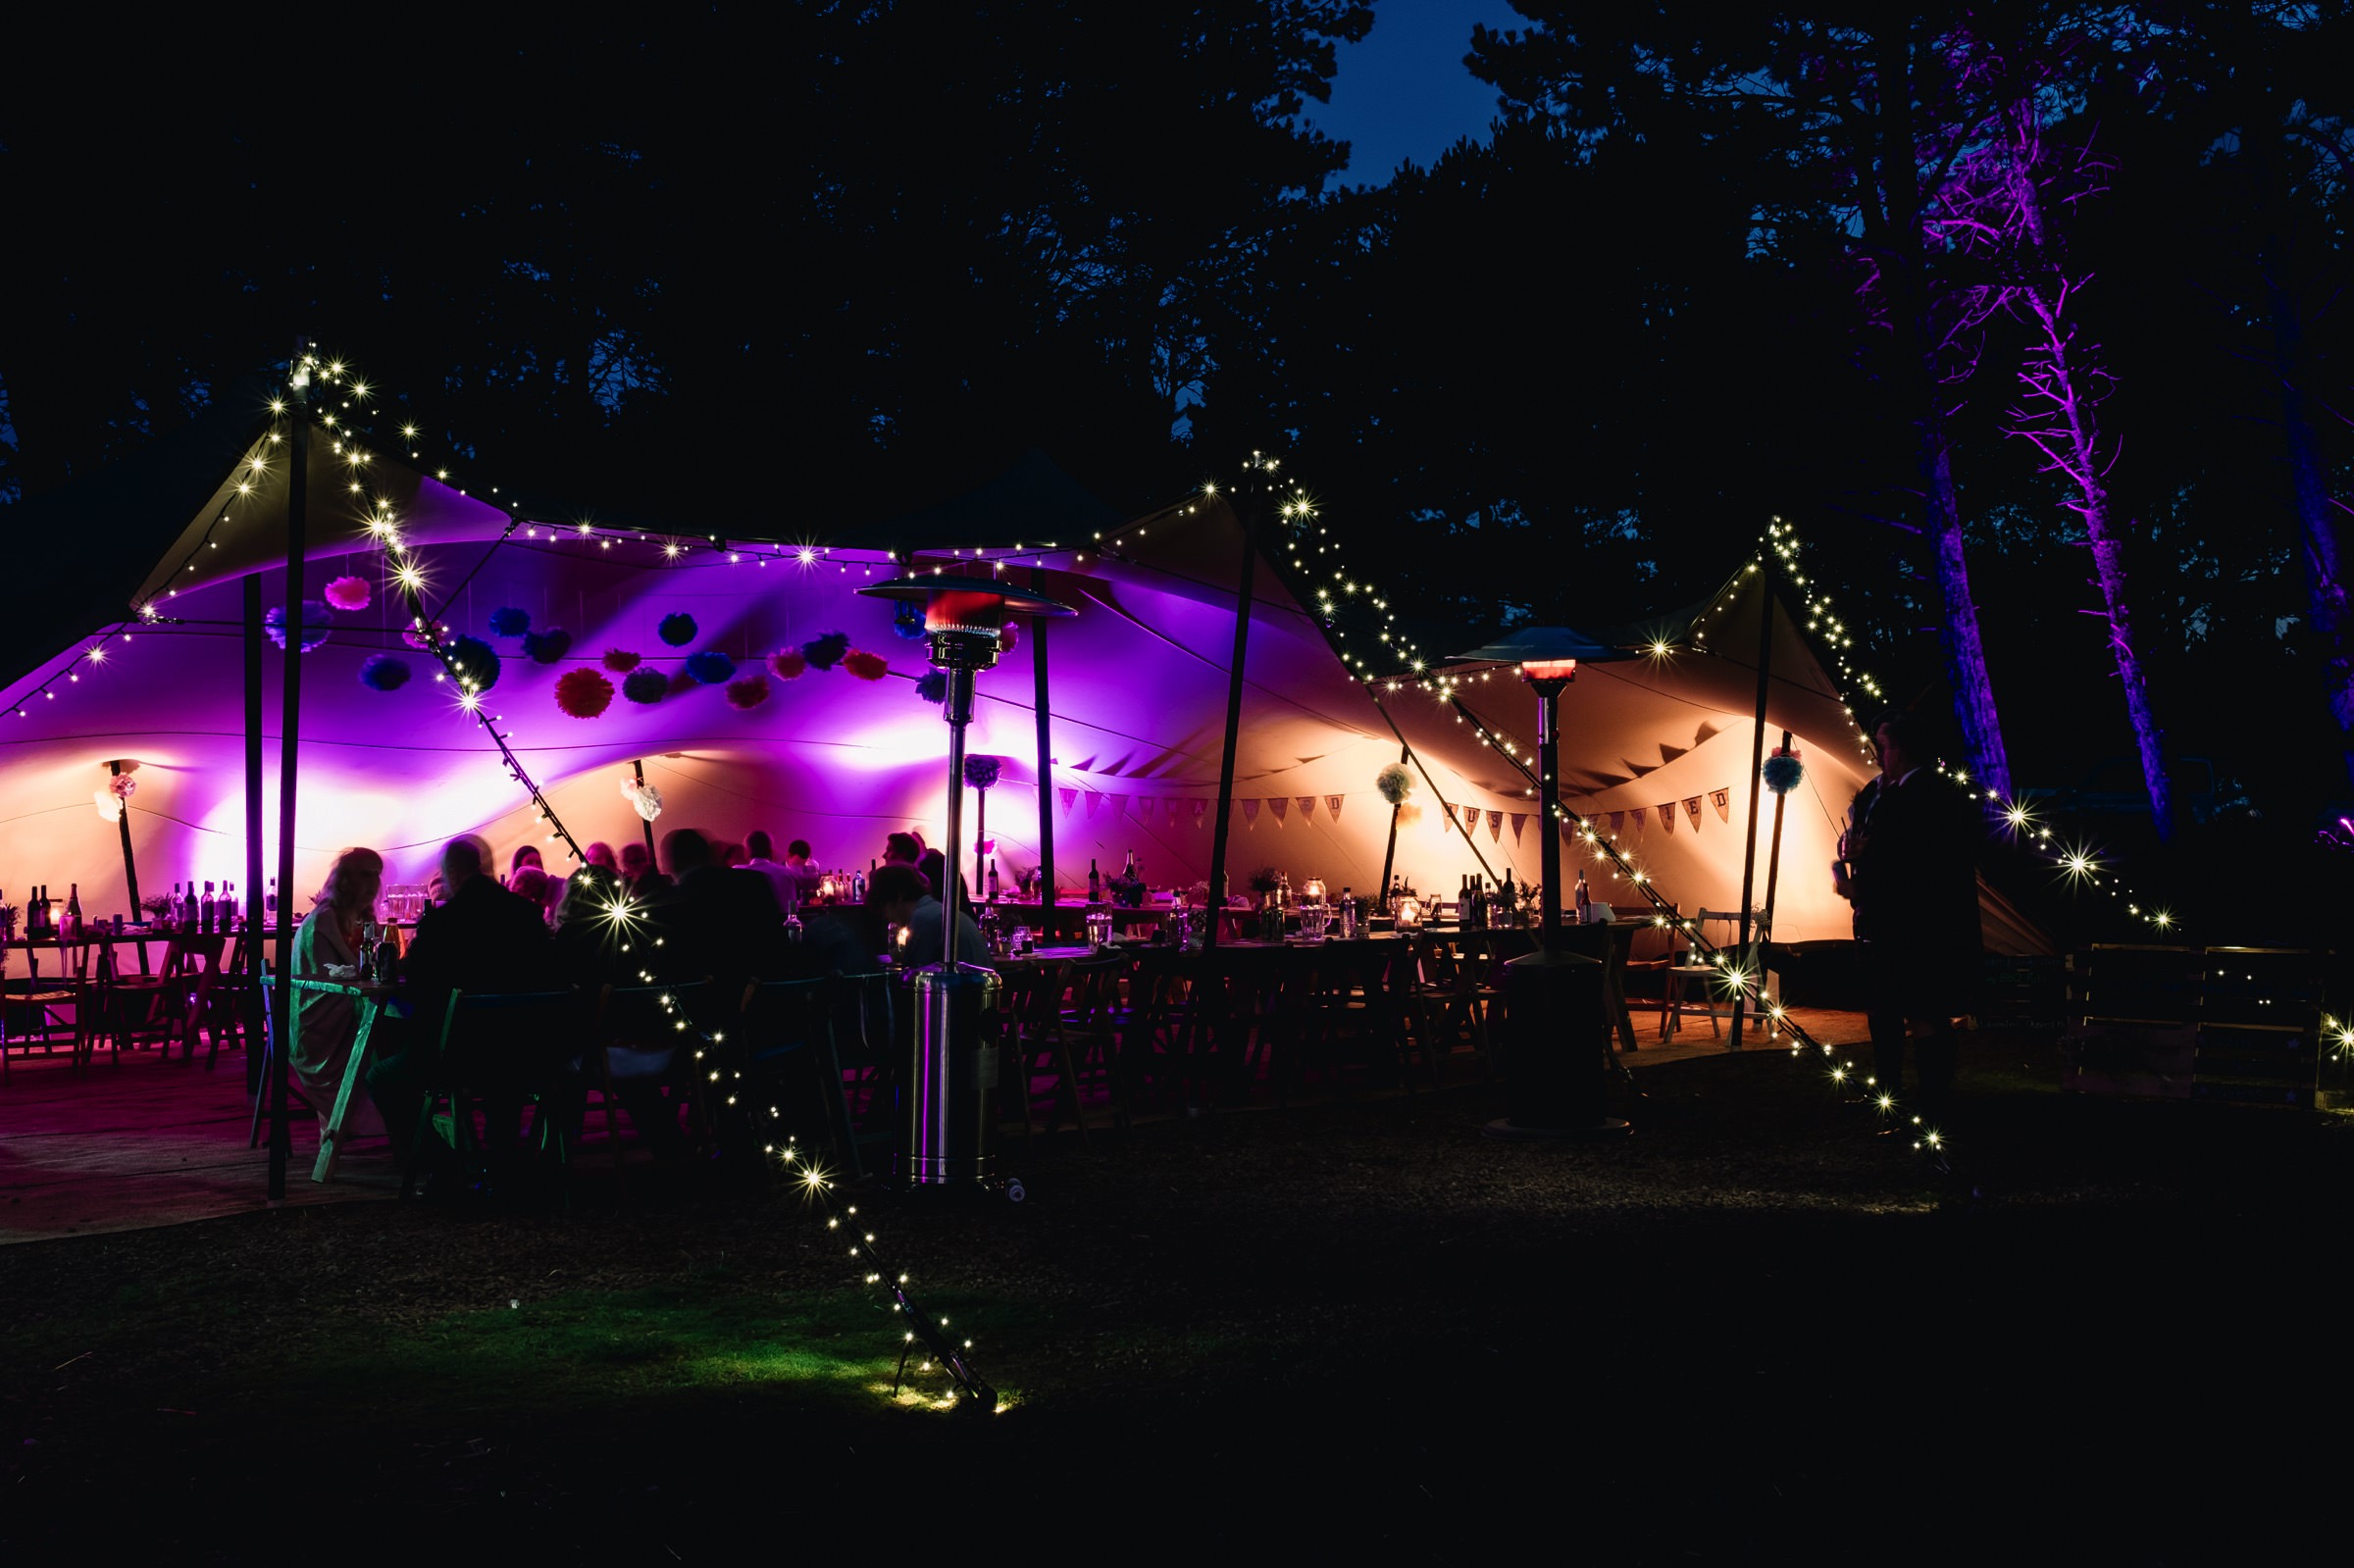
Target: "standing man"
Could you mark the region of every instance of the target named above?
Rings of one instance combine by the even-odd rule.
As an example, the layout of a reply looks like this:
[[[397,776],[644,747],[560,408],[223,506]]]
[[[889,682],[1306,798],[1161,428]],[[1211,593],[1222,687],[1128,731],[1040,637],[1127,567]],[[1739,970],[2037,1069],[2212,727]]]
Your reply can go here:
[[[1948,1114],[1958,1049],[1955,1019],[1970,1010],[1982,962],[1975,872],[1976,812],[1965,792],[1934,769],[1920,720],[1898,714],[1879,724],[1873,739],[1882,772],[1857,794],[1833,871],[1835,889],[1853,905],[1856,934],[1861,945],[1876,1087],[1917,1111],[1925,1127],[1940,1127]],[[1914,1043],[1918,1100],[1906,1100],[1902,1075],[1907,1038]]]

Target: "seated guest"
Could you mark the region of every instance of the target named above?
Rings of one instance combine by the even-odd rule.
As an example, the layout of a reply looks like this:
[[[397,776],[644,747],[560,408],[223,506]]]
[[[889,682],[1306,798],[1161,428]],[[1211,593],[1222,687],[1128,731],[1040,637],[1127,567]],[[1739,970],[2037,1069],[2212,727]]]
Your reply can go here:
[[[807,840],[796,838],[790,843],[783,865],[801,882],[803,902],[813,895],[823,877],[823,870],[814,862],[813,849]]]
[[[695,829],[681,829],[664,835],[662,856],[675,885],[650,903],[649,912],[663,940],[659,974],[683,982],[709,976],[723,995],[753,978],[767,978],[780,973],[784,936],[781,914],[771,884],[761,875],[717,864],[709,838]]]
[[[624,844],[619,853],[619,870],[624,887],[636,899],[648,900],[670,885],[670,879],[654,868],[650,851],[643,843],[634,840]]]
[[[729,869],[740,869],[748,861],[748,855],[743,845],[734,842],[713,840],[713,857],[715,862]]]
[[[609,985],[622,988],[639,986],[651,948],[644,945],[650,926],[641,915],[615,916],[625,895],[616,873],[592,863],[576,872],[567,888],[554,936],[555,961],[562,979],[593,997]],[[609,1024],[622,1036],[608,1043],[603,1068],[612,1091],[658,1159],[684,1151],[687,1142],[678,1123],[678,1103],[661,1092],[680,1065],[676,1048],[657,1038],[667,1026],[653,1004],[640,997],[615,999]],[[592,1086],[603,1088],[586,1055],[573,1059],[573,1070],[590,1078]],[[576,1116],[571,1131],[577,1136],[584,1095],[569,1100]]]
[[[442,853],[441,871],[448,901],[424,913],[405,956],[403,993],[414,1017],[398,1053],[382,1058],[368,1073],[368,1087],[396,1144],[409,1139],[421,1105],[440,1069],[441,1029],[450,993],[507,993],[542,990],[553,983],[549,935],[538,908],[497,884],[490,872],[489,850],[479,838],[464,836],[451,840]],[[510,1145],[518,1129],[522,1099],[547,1073],[546,1042],[506,1040],[487,1036],[451,1042],[470,1086],[486,1099],[486,1141],[496,1149]]]
[[[946,857],[939,849],[928,848],[921,851],[914,868],[923,879],[933,898],[939,900],[945,898]]]
[[[514,873],[509,885],[510,890],[533,904],[544,922],[550,919],[553,906],[561,896],[563,885],[538,866],[524,866]]]
[[[908,940],[898,951],[897,962],[912,969],[940,962],[943,950],[943,905],[911,867],[879,867],[869,886],[869,903],[880,906],[885,922],[909,927]],[[957,919],[957,961],[975,964],[985,963],[988,949],[973,917],[959,912]]]
[[[792,911],[801,903],[798,879],[795,873],[773,858],[773,840],[765,831],[755,830],[747,835],[745,846],[749,856],[742,869],[758,872],[770,881],[781,910]]]
[[[923,845],[918,835],[909,832],[896,832],[887,835],[881,859],[883,865],[914,866],[923,852]]]
[[[357,966],[364,923],[373,918],[384,869],[381,854],[365,847],[344,850],[336,859],[295,936],[293,974],[324,978],[329,965]],[[344,1078],[357,1035],[357,1005],[353,997],[299,989],[294,994],[298,1022],[293,1049],[288,1058],[289,1076],[296,1092],[326,1121]],[[344,1133],[374,1135],[385,1129],[368,1098],[357,1095],[347,1110]]]
[[[506,885],[511,888],[517,876],[526,866],[545,870],[539,849],[535,845],[527,843],[518,847],[512,854]]]
[[[583,852],[586,864],[615,871],[619,869],[615,852],[609,844],[601,840],[590,842]]]
[[[554,934],[554,962],[561,980],[590,993],[605,984],[634,984],[643,958],[633,938],[633,929],[642,932],[642,920],[617,920],[612,909],[626,897],[617,873],[591,862],[578,870],[566,885]]]

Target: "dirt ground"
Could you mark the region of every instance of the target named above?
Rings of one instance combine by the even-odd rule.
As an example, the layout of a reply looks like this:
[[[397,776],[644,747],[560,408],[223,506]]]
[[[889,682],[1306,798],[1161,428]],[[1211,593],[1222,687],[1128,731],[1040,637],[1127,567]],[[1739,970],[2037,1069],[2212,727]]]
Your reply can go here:
[[[1481,1134],[1503,1101],[1494,1087],[1174,1119],[1013,1148],[1027,1204],[846,1194],[926,1310],[949,1316],[1004,1408],[952,1410],[937,1368],[889,1392],[901,1331],[842,1233],[789,1191],[731,1198],[677,1186],[618,1202],[590,1172],[569,1210],[373,1204],[286,1210],[0,1249],[0,1544],[224,1562],[278,1548],[333,1558],[596,1544],[620,1561],[716,1561],[750,1550],[865,1549],[1108,1554],[1151,1561],[1221,1553],[1377,1551],[1383,1559],[1471,1563],[1523,1547],[1692,1560],[1789,1550],[1879,1560],[2099,1552],[2103,1560],[2178,1561],[2301,1542],[2348,1454],[2328,1371],[2351,1132],[2343,1117],[2063,1097],[2048,1042],[1981,1036],[1969,1046],[1950,1177],[1932,1171],[1812,1070],[1777,1052],[1672,1062],[1638,1074],[1633,1136],[1609,1143],[1507,1143]]]

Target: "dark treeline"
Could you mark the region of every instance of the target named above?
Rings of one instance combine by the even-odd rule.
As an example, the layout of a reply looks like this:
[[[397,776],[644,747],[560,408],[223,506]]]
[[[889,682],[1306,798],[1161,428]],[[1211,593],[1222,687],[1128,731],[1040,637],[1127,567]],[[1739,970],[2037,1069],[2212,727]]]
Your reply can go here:
[[[2072,784],[2101,763],[2213,846],[2216,812],[2296,830],[2347,793],[2354,640],[2341,584],[2354,408],[2345,354],[2348,5],[1721,8],[1517,0],[1525,25],[1464,42],[1500,101],[1493,136],[1366,185],[1341,181],[1347,151],[1299,126],[1374,8],[1348,0],[1218,0],[1185,7],[1033,0],[986,7],[830,4],[657,13],[567,32],[533,21],[406,18],[358,50],[254,29],[153,40],[103,77],[0,111],[8,313],[0,343],[0,487],[41,493],[163,431],[306,331],[362,366],[437,443],[512,485],[706,531],[825,533],[964,488],[1036,444],[1111,501],[1140,508],[1279,449],[1361,569],[1439,642],[1522,618],[1601,625],[1698,598],[1739,565],[1769,514],[1791,519],[1889,697],[1953,715],[1958,753],[2015,787]]]

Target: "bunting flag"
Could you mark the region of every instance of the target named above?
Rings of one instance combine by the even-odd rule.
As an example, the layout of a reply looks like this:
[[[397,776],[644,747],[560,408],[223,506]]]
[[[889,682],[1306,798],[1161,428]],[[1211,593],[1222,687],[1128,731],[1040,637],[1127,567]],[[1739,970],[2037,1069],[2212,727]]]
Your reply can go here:
[[[1663,831],[1672,834],[1675,824],[1675,815],[1673,803],[1665,803],[1653,808]]]
[[[1097,815],[1103,798],[1100,793],[1092,790],[1086,796],[1086,816],[1088,820],[1093,821]]]
[[[1646,826],[1647,808],[1639,806],[1629,809],[1635,830],[1641,832]]]
[[[1697,795],[1684,799],[1683,805],[1697,832],[1702,806],[1702,797]]]
[[[1067,787],[1061,787],[1056,791],[1059,796],[1063,813],[1067,815],[1075,808],[1078,792],[1075,788]]]
[[[1192,802],[1192,814],[1194,825],[1198,830],[1204,824],[1208,801],[1202,798],[1195,798]],[[1174,812],[1174,802],[1172,801],[1172,815]]]
[[[1245,798],[1240,801],[1245,816],[1247,831],[1254,828],[1262,802],[1257,798]]]
[[[1729,788],[1720,788],[1711,791],[1710,797],[1721,822],[1729,822]]]
[[[1151,816],[1155,802],[1156,797],[1146,795],[1140,795],[1136,797],[1137,803],[1137,815],[1140,820],[1148,820]]]
[[[1513,813],[1509,817],[1516,845],[1520,843],[1528,814],[1522,813]]]
[[[1106,794],[1106,799],[1109,803],[1115,820],[1125,812],[1129,796],[1125,794]]]
[[[1315,796],[1306,796],[1297,797],[1297,802],[1302,813],[1304,821],[1312,820],[1312,814],[1315,803]]]
[[[1489,809],[1486,814],[1492,842],[1500,841],[1504,813],[1497,809]]]
[[[1272,797],[1267,801],[1280,827],[1287,819],[1290,801],[1288,797]]]
[[[1344,797],[1338,794],[1332,794],[1325,797],[1328,814],[1336,823],[1341,814]]]
[[[1610,815],[1611,830],[1613,835],[1619,833],[1623,828],[1626,815],[1625,811],[1612,811]]]

